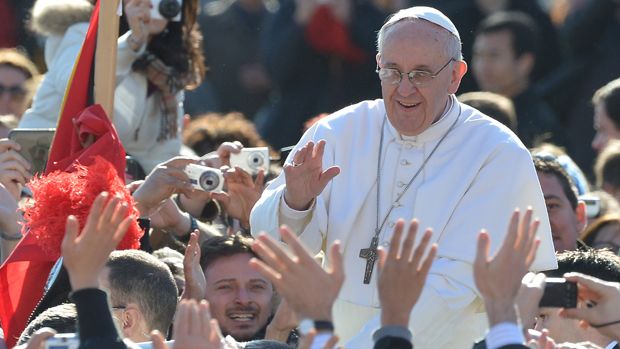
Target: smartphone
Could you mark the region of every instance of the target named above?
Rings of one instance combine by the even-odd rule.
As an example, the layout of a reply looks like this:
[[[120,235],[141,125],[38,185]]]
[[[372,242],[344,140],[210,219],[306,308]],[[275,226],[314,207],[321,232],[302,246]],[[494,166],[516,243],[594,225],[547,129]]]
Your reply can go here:
[[[44,172],[48,158],[49,152],[53,139],[55,133],[55,129],[40,129],[34,128],[30,129],[22,128],[10,130],[8,138],[21,145],[20,155],[22,155],[32,166],[31,172],[40,174]]]
[[[578,292],[576,283],[568,281],[563,278],[546,278],[546,284],[542,298],[539,304],[540,307],[570,308],[575,308],[577,305],[577,300]]]

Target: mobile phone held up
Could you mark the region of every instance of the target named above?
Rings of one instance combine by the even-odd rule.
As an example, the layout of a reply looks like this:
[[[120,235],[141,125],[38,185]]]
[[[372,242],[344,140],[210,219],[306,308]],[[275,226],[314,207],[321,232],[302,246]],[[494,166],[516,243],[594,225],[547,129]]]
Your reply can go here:
[[[543,296],[539,304],[540,307],[570,308],[575,308],[577,304],[578,291],[576,283],[568,281],[563,278],[546,278],[546,283]]]
[[[32,165],[31,173],[36,174],[34,173],[42,174],[44,171],[47,163],[49,152],[53,139],[55,133],[55,129],[41,129],[33,128],[29,129],[23,128],[18,128],[10,131],[8,138],[21,145],[21,149],[19,153]]]

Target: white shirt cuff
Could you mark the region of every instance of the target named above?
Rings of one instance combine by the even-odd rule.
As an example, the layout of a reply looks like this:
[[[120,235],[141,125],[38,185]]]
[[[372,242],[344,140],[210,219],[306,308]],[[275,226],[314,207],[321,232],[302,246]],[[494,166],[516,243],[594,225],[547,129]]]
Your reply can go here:
[[[310,206],[307,210],[299,211],[292,208],[287,204],[284,197],[284,193],[282,193],[281,197],[280,212],[283,216],[289,219],[296,220],[300,220],[306,218],[314,208],[316,200],[313,200]]]
[[[488,349],[497,349],[503,346],[513,344],[525,344],[525,339],[523,335],[522,330],[516,323],[510,322],[502,322],[492,327],[489,331],[486,336],[486,345]]]

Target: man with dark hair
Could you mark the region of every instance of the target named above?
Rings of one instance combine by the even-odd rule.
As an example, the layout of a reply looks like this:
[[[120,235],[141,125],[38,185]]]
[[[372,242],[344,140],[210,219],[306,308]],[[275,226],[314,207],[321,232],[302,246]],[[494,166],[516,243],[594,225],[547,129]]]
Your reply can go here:
[[[27,343],[36,331],[42,328],[50,328],[54,330],[58,333],[75,333],[77,329],[77,311],[74,303],[65,303],[48,309],[38,315],[35,319],[31,321],[21,335],[17,343],[19,345]]]
[[[598,250],[591,249],[583,251],[565,251],[558,254],[558,269],[545,272],[548,277],[563,277],[565,273],[576,272],[592,276],[607,281],[616,282],[620,282],[620,257],[608,250]],[[603,348],[615,348],[616,343],[609,337],[602,334],[594,328],[589,326],[585,327],[579,325],[579,320],[570,319],[559,316],[557,308],[553,308],[541,307],[536,320],[536,329],[541,330],[545,327],[549,332],[549,336],[559,343],[565,342],[574,343],[589,342]]]
[[[275,292],[271,283],[259,273],[250,268],[248,261],[257,256],[251,249],[253,239],[239,235],[223,237],[211,237],[201,245],[201,259],[200,263],[206,279],[206,291],[205,298],[209,303],[212,316],[217,319],[224,335],[229,335],[238,341],[246,341],[264,338],[267,330],[267,326],[275,310]]]
[[[108,292],[110,306],[113,312],[117,325],[125,337],[135,342],[150,341],[149,333],[155,329],[165,334],[171,325],[176,309],[178,291],[173,277],[168,267],[155,257],[143,251],[135,250],[113,251],[99,279],[101,288]]]
[[[534,155],[534,165],[538,175],[539,180],[544,197],[550,222],[554,246],[557,252],[561,252],[567,250],[575,250],[577,247],[577,240],[587,223],[585,202],[578,200],[577,190],[570,177],[564,169],[556,159],[549,157],[542,157]]]
[[[513,102],[508,98],[499,94],[491,92],[468,92],[458,96],[459,101],[472,107],[491,117],[506,126],[512,131],[516,133],[517,131],[517,117]]]
[[[534,146],[541,141],[551,141],[555,143],[563,143],[562,130],[553,112],[531,88],[531,75],[536,63],[539,47],[536,24],[528,15],[518,12],[498,12],[485,19],[479,26],[475,37],[472,60],[474,77],[482,90],[497,93],[512,99],[515,106],[518,123],[518,136],[528,148]]]
[[[620,139],[620,77],[608,83],[596,91],[592,99],[594,106],[594,127],[596,134],[592,142],[592,146],[598,153],[602,150],[610,139]]]

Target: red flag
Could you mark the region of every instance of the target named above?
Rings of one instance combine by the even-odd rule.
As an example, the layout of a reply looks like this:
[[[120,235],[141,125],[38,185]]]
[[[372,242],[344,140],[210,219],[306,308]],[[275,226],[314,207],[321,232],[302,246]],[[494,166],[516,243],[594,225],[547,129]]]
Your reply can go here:
[[[96,157],[105,159],[116,171],[117,176],[112,176],[113,180],[124,182],[125,162],[125,151],[111,122],[100,105],[90,105],[91,78],[96,44],[96,38],[99,14],[99,1],[94,9],[83,45],[74,65],[71,78],[66,90],[60,115],[45,172],[46,177],[55,171],[73,172],[78,166],[88,166],[94,163]],[[41,233],[37,231],[34,223],[30,228],[27,223],[23,229],[24,237],[0,269],[0,319],[7,344],[13,347],[24,328],[30,315],[43,295],[43,289],[50,271],[60,253],[60,241],[65,233],[61,230],[53,238],[58,239],[54,252],[41,247]],[[140,234],[140,230],[136,223],[127,234]],[[69,212],[64,212],[58,217],[65,220]],[[136,249],[139,245],[131,247]]]

